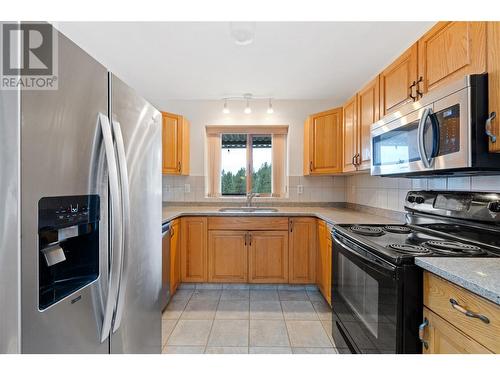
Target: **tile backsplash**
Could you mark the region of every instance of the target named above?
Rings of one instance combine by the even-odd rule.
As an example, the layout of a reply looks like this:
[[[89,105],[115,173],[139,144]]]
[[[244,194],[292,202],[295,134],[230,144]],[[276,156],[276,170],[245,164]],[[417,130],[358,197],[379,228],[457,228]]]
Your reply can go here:
[[[431,178],[414,179],[404,178],[393,178],[372,176],[368,174],[360,174],[346,177],[346,202],[370,206],[378,208],[400,211],[404,211],[403,205],[407,192],[411,190],[437,190],[460,191],[481,191],[500,192],[500,176],[457,177]]]
[[[339,177],[325,176],[320,177],[290,176],[288,180],[288,197],[285,199],[276,199],[279,201],[300,202],[345,202],[345,177]],[[163,176],[163,202],[198,202],[225,201],[232,198],[207,198],[205,187],[205,176]]]
[[[323,202],[345,202],[396,211],[404,211],[403,203],[408,191],[413,190],[487,191],[500,192],[500,176],[429,178],[416,179],[379,177],[366,174],[359,174],[350,176],[326,176],[322,177],[290,176],[288,183],[288,198],[275,200],[282,202],[314,203]],[[244,200],[244,198],[207,198],[205,191],[205,176],[163,176],[163,202],[214,202]]]

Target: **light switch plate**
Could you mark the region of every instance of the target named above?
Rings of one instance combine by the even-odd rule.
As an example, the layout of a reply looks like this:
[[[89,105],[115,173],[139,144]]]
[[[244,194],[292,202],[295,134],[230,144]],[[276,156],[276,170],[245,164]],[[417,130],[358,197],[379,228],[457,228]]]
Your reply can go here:
[[[302,186],[304,185],[297,185],[297,194],[303,194],[304,187]]]

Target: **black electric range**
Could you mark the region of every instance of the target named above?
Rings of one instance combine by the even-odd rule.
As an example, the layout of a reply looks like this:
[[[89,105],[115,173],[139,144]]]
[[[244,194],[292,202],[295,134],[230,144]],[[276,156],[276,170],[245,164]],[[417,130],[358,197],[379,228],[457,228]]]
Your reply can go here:
[[[422,270],[414,264],[415,257],[463,257],[465,263],[469,257],[500,257],[500,194],[488,193],[420,191],[408,193],[405,203],[406,222],[387,225],[379,224],[342,224],[333,226],[332,270],[333,335],[340,352],[349,353],[421,353],[421,344],[418,338],[418,328],[422,319],[423,294]]]

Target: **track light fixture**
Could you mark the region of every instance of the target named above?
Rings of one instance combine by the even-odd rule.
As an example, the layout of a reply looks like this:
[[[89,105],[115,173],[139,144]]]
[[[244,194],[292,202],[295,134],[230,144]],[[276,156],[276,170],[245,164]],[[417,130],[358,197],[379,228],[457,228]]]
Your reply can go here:
[[[228,105],[228,101],[245,101],[245,107],[243,111],[246,114],[252,114],[251,101],[254,100],[268,100],[268,106],[266,112],[268,114],[273,114],[274,112],[272,102],[272,98],[266,97],[257,97],[250,94],[245,94],[241,96],[235,96],[227,97],[223,98],[223,107],[222,112],[225,114],[229,114],[230,112]]]

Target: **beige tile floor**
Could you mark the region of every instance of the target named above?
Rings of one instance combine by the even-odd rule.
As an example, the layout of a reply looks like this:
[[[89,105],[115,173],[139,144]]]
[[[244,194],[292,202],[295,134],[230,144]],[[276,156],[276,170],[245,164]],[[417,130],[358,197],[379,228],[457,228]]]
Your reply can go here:
[[[164,312],[162,322],[162,337],[163,353],[172,354],[248,354],[332,354],[337,353],[331,333],[331,309],[317,290],[312,287],[296,286],[207,284],[181,285]]]

